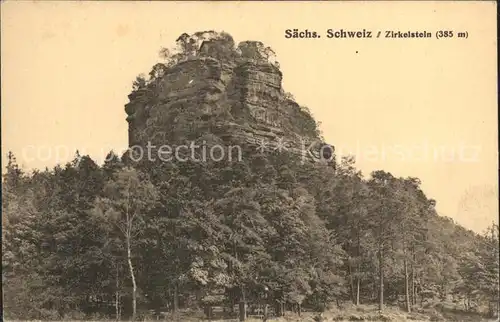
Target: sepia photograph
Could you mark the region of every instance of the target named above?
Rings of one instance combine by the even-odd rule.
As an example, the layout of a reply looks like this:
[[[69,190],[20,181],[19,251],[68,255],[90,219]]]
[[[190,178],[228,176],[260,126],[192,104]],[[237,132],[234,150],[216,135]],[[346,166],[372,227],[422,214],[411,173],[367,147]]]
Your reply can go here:
[[[13,321],[324,322],[341,321],[499,321],[499,199],[497,59],[497,2],[491,1],[1,1],[2,321]]]

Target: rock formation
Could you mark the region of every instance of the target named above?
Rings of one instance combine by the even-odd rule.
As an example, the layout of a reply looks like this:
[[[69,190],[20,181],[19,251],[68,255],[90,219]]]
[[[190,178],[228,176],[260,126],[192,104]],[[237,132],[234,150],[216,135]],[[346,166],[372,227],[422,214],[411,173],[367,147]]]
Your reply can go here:
[[[137,87],[129,96],[130,101],[125,107],[129,129],[129,146],[144,145],[148,142],[157,145],[168,144],[175,145],[187,140],[211,139],[219,143],[244,144],[251,146],[264,146],[268,149],[274,149],[280,146],[294,153],[329,162],[334,158],[328,156],[331,151],[328,147],[323,149],[325,157],[320,158],[319,152],[322,145],[318,132],[316,123],[309,113],[292,99],[282,88],[282,74],[277,63],[271,60],[272,51],[259,42],[241,42],[235,50],[231,36],[220,37],[212,32],[212,39],[201,41],[197,37],[184,34],[178,40],[181,44],[181,53],[170,59],[169,63],[156,65],[150,74],[150,79]],[[307,149],[313,141],[317,143],[314,149]],[[186,44],[192,44],[189,49]]]

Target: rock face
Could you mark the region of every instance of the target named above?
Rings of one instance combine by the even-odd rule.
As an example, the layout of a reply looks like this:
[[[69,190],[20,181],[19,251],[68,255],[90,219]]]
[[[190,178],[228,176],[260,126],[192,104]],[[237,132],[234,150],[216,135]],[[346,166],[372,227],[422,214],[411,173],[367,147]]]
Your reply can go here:
[[[150,142],[155,145],[172,144],[185,144],[182,140],[198,140],[202,138],[210,137],[219,143],[244,144],[251,146],[264,146],[270,150],[280,146],[294,153],[319,159],[319,144],[312,151],[308,148],[313,141],[321,144],[314,119],[282,90],[282,74],[278,67],[267,61],[238,57],[231,59],[222,59],[217,56],[217,42],[203,42],[196,55],[192,55],[165,69],[163,73],[148,85],[138,89],[129,95],[130,102],[125,106],[129,128],[129,146],[139,145],[143,146]]]

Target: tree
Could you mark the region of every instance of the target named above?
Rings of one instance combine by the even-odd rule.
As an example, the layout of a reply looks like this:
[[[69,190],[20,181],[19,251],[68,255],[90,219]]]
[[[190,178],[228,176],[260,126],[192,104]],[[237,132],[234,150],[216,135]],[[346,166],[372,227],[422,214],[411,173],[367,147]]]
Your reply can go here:
[[[369,189],[363,179],[361,172],[357,171],[354,165],[354,159],[351,157],[343,157],[339,166],[335,178],[333,188],[330,194],[336,197],[333,206],[335,210],[335,215],[331,215],[329,219],[331,227],[346,227],[338,232],[338,239],[341,243],[348,257],[346,262],[352,301],[355,305],[360,305],[360,290],[363,273],[362,268],[365,255],[365,249],[368,237],[366,233],[369,226],[367,220],[368,211]]]
[[[136,319],[137,295],[136,273],[134,269],[132,252],[135,239],[141,235],[141,227],[149,211],[154,207],[158,197],[158,193],[156,189],[150,182],[146,175],[130,167],[126,167],[118,172],[112,179],[107,181],[104,188],[103,197],[97,199],[95,204],[94,213],[117,230],[121,239],[125,246],[130,277],[132,282],[132,319]]]
[[[18,167],[13,154],[9,152],[7,170],[3,177],[2,188],[2,265],[3,307],[7,318],[21,318],[25,316],[36,317],[38,312],[37,306],[41,303],[38,293],[31,287],[30,282],[41,281],[35,269],[39,259],[37,246],[38,236],[36,229],[36,219],[35,194],[25,181],[25,177]]]
[[[393,198],[394,184],[396,179],[389,173],[382,171],[374,171],[368,183],[371,189],[370,204],[370,211],[369,220],[371,224],[371,230],[376,239],[379,275],[379,311],[383,310],[384,306],[384,284],[385,262],[389,249],[390,242],[394,235],[394,224],[396,221],[398,210],[398,201]]]
[[[238,49],[241,53],[241,57],[244,58],[252,60],[257,62],[266,61],[267,57],[265,57],[265,47],[263,43],[259,41],[243,41],[245,42],[240,42],[238,46]]]
[[[477,282],[476,286],[478,290],[485,298],[488,303],[489,315],[493,317],[498,314],[499,296],[499,276],[500,272],[499,267],[499,226],[496,224],[492,224],[485,232],[481,239],[477,253],[478,261],[476,262],[477,268],[474,273]]]
[[[426,200],[421,199],[422,193],[419,187],[420,181],[415,178],[398,178],[393,183],[393,198],[398,201],[395,205],[395,233],[393,237],[398,245],[395,247],[397,259],[402,259],[403,263],[404,288],[406,311],[411,313],[411,300],[409,266],[413,260],[412,253],[424,234],[423,225],[425,218],[421,215],[426,213],[422,211],[427,205]]]
[[[269,236],[272,232],[266,220],[262,215],[259,203],[256,199],[257,195],[257,190],[250,188],[235,188],[225,194],[223,198],[216,203],[215,210],[223,224],[229,228],[226,233],[225,256],[231,276],[232,288],[239,291],[240,309],[240,320],[246,319],[246,302],[248,301],[249,289],[253,286],[259,283],[260,272],[269,260],[269,255],[266,251],[266,246]]]
[[[137,76],[135,81],[133,82],[132,91],[134,92],[141,89],[145,88],[147,84],[146,78],[144,74],[141,74]]]
[[[156,63],[152,68],[149,74],[149,82],[154,82],[161,79],[165,74],[167,70],[167,66],[166,65],[161,63]]]

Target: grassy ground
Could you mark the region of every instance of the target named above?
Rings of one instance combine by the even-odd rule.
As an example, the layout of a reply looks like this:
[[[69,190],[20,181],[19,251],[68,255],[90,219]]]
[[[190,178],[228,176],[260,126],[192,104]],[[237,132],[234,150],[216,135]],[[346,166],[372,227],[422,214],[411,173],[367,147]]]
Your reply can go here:
[[[376,305],[347,306],[340,309],[333,307],[321,314],[312,312],[305,312],[298,316],[297,314],[287,313],[284,317],[267,319],[268,322],[322,322],[345,321],[411,321],[415,322],[432,321],[467,321],[489,322],[498,321],[498,319],[488,319],[478,313],[469,312],[465,312],[458,307],[441,305],[429,305],[425,307],[416,307],[412,313],[407,313],[400,309],[392,307],[387,307],[381,314],[378,310]],[[186,312],[175,317],[166,317],[160,320],[152,319],[144,319],[141,321],[176,322],[184,322],[207,321],[203,316],[202,312]],[[226,319],[224,320],[211,320],[211,322],[237,322],[237,319]],[[261,319],[250,317],[245,321],[250,322],[259,322],[263,320]],[[68,322],[74,321],[85,322],[81,320],[77,320],[67,319]],[[106,320],[93,319],[93,322]]]

